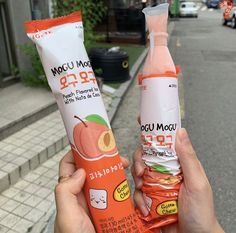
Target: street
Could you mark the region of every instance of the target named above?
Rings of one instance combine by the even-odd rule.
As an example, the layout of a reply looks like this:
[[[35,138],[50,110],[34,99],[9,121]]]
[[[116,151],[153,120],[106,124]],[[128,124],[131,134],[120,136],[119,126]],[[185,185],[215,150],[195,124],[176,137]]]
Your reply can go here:
[[[215,202],[216,214],[226,233],[231,233],[236,232],[236,203],[235,199],[236,189],[236,180],[234,176],[235,173],[236,161],[235,151],[236,147],[236,137],[235,139],[236,127],[235,123],[236,115],[236,109],[234,106],[236,102],[235,88],[236,86],[236,30],[221,25],[222,13],[218,10],[209,10],[201,6],[199,10],[199,18],[184,18],[174,21],[174,27],[169,44],[170,51],[176,64],[180,64],[182,68],[183,79],[184,105],[184,117],[182,120],[182,124],[188,131],[199,158],[203,165],[212,186]],[[122,104],[113,123],[113,127],[119,149],[122,155],[127,156],[131,159],[132,154],[139,141],[139,128],[136,120],[139,110],[139,92],[136,81],[131,87]]]

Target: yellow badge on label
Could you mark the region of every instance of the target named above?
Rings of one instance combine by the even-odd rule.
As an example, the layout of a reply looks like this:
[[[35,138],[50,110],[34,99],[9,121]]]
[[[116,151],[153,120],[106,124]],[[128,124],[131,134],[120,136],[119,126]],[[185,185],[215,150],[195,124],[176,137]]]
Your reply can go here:
[[[164,202],[157,206],[156,210],[157,214],[162,215],[169,215],[178,213],[178,209],[177,202],[175,201],[167,201],[165,202]]]
[[[130,191],[129,187],[128,182],[129,181],[125,180],[123,182],[118,185],[114,191],[113,196],[115,200],[121,202],[127,200],[130,196]]]

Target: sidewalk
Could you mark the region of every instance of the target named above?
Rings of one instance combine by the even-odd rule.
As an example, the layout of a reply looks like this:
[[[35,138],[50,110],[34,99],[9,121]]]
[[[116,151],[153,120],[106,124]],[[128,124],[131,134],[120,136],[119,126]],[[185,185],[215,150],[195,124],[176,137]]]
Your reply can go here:
[[[57,182],[58,164],[61,158],[69,149],[65,130],[59,112],[56,111],[29,125],[8,137],[0,141],[0,192],[2,192],[0,195],[0,232],[17,233],[15,232],[24,233],[26,232],[39,233],[46,227],[47,223],[55,211],[54,196],[53,191]],[[119,105],[132,82],[146,55],[147,48],[141,55],[130,71],[131,79],[123,83],[113,94],[111,89],[106,87],[103,97],[110,121],[113,120]]]

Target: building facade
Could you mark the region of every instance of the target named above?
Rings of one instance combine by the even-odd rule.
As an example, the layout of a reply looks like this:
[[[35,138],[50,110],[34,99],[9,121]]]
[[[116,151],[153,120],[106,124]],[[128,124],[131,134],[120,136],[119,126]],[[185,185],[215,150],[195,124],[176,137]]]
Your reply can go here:
[[[0,87],[3,87],[9,83],[18,79],[17,70],[20,69],[30,69],[30,63],[28,59],[19,49],[19,45],[21,45],[30,42],[26,35],[24,25],[24,21],[40,18],[44,18],[49,16],[49,7],[48,0],[0,0]]]

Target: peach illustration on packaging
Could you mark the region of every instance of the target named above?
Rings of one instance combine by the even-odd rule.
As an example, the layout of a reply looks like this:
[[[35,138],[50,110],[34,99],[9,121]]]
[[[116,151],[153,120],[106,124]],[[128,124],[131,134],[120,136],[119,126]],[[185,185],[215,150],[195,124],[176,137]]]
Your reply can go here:
[[[75,125],[73,132],[73,135],[75,146],[79,153],[84,157],[88,159],[93,159],[98,158],[104,155],[111,156],[117,154],[117,150],[116,146],[115,139],[111,130],[105,120],[100,116],[96,114],[92,114],[87,116],[84,120],[77,116],[73,116],[81,122]]]

